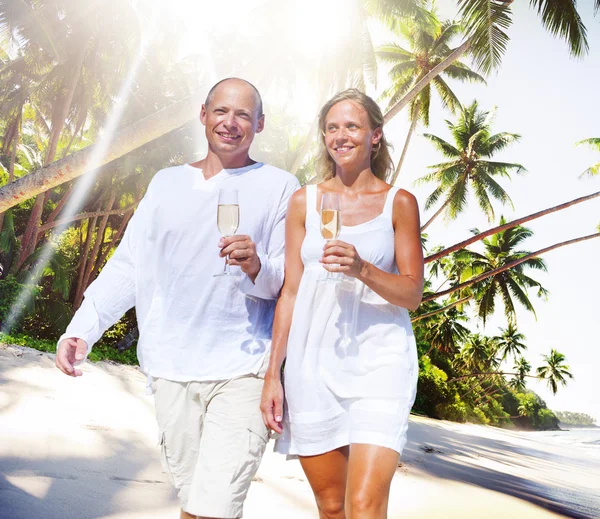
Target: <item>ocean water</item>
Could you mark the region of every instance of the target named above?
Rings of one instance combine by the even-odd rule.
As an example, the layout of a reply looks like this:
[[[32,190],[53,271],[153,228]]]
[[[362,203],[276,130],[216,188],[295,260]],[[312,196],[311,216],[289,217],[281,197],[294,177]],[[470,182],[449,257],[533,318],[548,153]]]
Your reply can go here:
[[[592,449],[600,451],[600,427],[596,428],[575,428],[567,430],[557,431],[546,431],[535,433],[536,435],[549,441],[555,443],[588,449]],[[568,427],[564,425],[561,427]]]

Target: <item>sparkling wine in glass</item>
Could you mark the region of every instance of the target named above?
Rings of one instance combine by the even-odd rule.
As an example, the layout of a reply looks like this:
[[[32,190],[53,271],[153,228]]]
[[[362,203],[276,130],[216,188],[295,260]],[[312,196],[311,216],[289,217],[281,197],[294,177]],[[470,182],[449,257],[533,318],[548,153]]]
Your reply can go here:
[[[321,199],[321,207],[320,211],[321,221],[321,225],[320,225],[322,237],[328,241],[337,239],[341,230],[341,207],[339,194],[333,193],[323,193]],[[337,282],[339,281],[331,272],[327,271],[327,274],[324,280],[329,281]]]
[[[217,219],[217,224],[219,231],[223,237],[229,237],[236,233],[239,226],[239,210],[238,193],[236,189],[220,189],[218,196]],[[226,256],[223,272],[213,275],[216,276],[226,276],[231,274],[227,257]]]

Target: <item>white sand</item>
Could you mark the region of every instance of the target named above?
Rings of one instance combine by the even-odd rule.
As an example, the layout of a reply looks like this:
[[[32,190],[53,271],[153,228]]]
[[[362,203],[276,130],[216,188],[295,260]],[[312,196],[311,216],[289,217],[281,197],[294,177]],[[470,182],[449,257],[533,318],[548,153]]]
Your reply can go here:
[[[84,365],[84,377],[74,379],[64,376],[54,366],[54,356],[26,348],[0,346],[0,519],[40,517],[47,519],[165,519],[178,517],[177,500],[160,469],[152,398],[145,394],[145,377],[135,368],[101,363]],[[392,486],[389,518],[442,518],[481,519],[575,517],[600,518],[600,450],[555,444],[535,433],[518,433],[469,424],[458,424],[414,417],[409,432],[409,442]],[[247,500],[245,515],[247,519],[269,518],[304,519],[317,517],[312,493],[297,461],[286,461],[269,448]]]

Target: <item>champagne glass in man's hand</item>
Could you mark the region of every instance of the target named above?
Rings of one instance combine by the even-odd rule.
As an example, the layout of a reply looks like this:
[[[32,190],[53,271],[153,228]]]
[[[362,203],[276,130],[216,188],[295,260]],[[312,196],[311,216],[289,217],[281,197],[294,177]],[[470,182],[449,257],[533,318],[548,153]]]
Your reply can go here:
[[[218,198],[217,217],[217,224],[219,231],[224,238],[234,235],[239,227],[239,208],[238,193],[236,189],[222,189],[219,190]],[[231,275],[228,261],[228,257],[225,257],[225,263],[223,272],[214,275],[215,277],[222,276]]]

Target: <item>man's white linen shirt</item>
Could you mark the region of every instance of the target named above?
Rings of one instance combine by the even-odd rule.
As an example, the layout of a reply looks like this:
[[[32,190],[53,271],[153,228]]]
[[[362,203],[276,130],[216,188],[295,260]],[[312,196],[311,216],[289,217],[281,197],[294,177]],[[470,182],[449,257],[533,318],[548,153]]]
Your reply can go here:
[[[140,336],[137,351],[141,369],[149,376],[178,381],[222,380],[257,372],[269,351],[274,306],[283,282],[284,260],[285,216],[289,198],[300,185],[293,175],[263,163],[257,163],[243,168],[223,170],[206,181],[201,169],[186,165],[163,169],[156,174],[128,226],[121,243],[98,277],[85,291],[85,299],[61,339],[75,336],[88,342],[88,350],[129,309],[135,305]],[[254,282],[237,267],[231,267],[233,276],[213,277],[223,270],[225,259],[220,257],[218,243],[221,237],[217,227],[218,192],[220,188],[238,190],[240,218],[237,234],[247,234],[255,243],[262,267]]]

